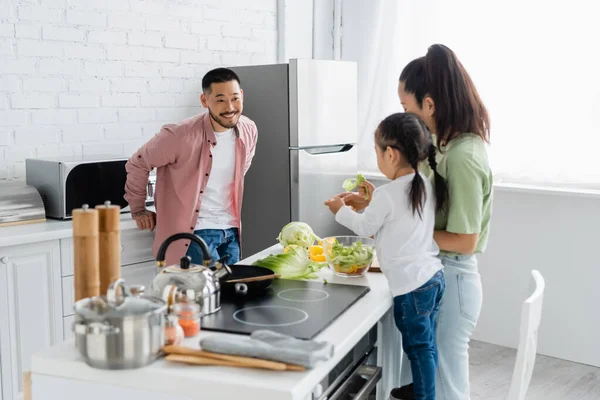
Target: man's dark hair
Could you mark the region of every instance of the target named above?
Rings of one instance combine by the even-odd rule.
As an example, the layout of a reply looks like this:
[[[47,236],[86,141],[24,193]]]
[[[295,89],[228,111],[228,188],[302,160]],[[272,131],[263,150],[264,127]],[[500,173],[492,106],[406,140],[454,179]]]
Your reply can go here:
[[[204,92],[210,93],[211,89],[211,85],[214,83],[220,83],[229,82],[234,80],[241,84],[241,82],[237,74],[233,71],[227,68],[216,68],[206,73],[202,80],[202,88]]]

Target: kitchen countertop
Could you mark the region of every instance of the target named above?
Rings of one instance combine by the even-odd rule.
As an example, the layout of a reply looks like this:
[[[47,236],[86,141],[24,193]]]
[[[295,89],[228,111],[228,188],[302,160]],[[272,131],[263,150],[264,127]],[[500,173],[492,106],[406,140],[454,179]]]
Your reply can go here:
[[[178,398],[195,398],[201,393],[203,399],[238,400],[242,392],[244,398],[268,400],[304,400],[313,389],[374,325],[380,321],[392,306],[392,299],[385,277],[380,273],[369,273],[363,278],[343,278],[335,276],[329,269],[325,268],[319,274],[329,282],[370,286],[370,291],[318,335],[314,340],[327,341],[335,345],[335,355],[328,361],[319,363],[315,368],[302,372],[278,372],[239,368],[219,367],[198,367],[173,363],[163,360],[159,360],[142,369],[121,371],[109,371],[91,368],[84,363],[71,341],[54,346],[33,356],[32,363],[34,399],[44,399],[44,393],[36,393],[35,377],[40,375],[78,381],[78,386],[86,382],[120,387],[124,390],[138,389],[148,392],[159,392],[171,394]],[[228,336],[234,341],[237,335],[206,331],[202,331],[199,336],[185,341],[185,346],[198,348],[200,338],[210,335]],[[281,245],[276,245],[240,262],[246,264],[273,253],[282,252]]]
[[[72,236],[72,220],[59,220],[47,219],[46,222],[27,224],[0,228],[0,247],[18,245],[39,242],[49,240],[63,239]],[[123,213],[120,219],[120,226],[121,230],[134,229],[136,225],[132,218],[130,213]],[[154,207],[148,207],[148,209],[154,211]]]

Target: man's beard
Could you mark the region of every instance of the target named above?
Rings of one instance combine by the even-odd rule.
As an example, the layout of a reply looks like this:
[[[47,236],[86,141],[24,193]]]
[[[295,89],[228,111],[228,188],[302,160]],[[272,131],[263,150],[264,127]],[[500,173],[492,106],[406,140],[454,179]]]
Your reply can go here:
[[[230,129],[236,126],[238,121],[239,121],[239,111],[237,110],[233,111],[236,113],[237,118],[234,123],[230,123],[223,120],[220,116],[215,114],[209,109],[210,116],[220,125],[225,128]]]

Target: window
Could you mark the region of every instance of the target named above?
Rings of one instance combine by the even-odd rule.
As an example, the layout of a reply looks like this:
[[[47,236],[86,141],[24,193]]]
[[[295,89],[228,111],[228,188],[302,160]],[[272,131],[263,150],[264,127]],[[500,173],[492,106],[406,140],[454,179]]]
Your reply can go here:
[[[379,121],[392,112],[402,111],[396,93],[398,77],[403,66],[411,60],[426,53],[427,47],[434,43],[442,43],[454,50],[474,81],[491,115],[491,136],[490,159],[497,181],[528,184],[600,189],[600,163],[594,159],[600,146],[600,53],[597,49],[597,40],[600,36],[600,24],[595,23],[598,13],[594,2],[579,0],[567,2],[551,2],[539,0],[488,2],[477,0],[343,0],[342,58],[359,62],[359,116],[360,152],[359,167],[366,172],[377,172],[371,136]]]

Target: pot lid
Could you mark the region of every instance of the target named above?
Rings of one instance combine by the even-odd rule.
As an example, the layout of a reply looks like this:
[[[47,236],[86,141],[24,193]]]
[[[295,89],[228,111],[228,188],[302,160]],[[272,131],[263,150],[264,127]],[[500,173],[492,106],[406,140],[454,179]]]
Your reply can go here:
[[[106,296],[97,296],[80,300],[75,305],[75,313],[79,316],[87,320],[101,320],[113,318],[136,317],[166,310],[166,303],[158,298],[147,296],[132,296],[129,290],[124,284],[124,280],[121,279],[110,285]],[[122,294],[117,294],[117,288],[122,288]]]

